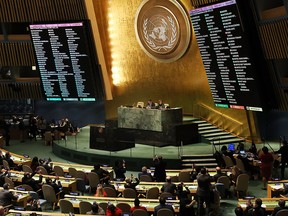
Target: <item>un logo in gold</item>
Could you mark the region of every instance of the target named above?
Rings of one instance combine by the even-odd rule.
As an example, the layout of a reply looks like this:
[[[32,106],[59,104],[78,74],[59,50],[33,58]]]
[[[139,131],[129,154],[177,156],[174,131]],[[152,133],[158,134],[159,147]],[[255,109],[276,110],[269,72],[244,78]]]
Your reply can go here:
[[[136,34],[138,41],[145,53],[154,59],[158,61],[165,62],[172,62],[177,60],[184,54],[188,47],[191,39],[191,27],[190,22],[188,16],[186,12],[180,4],[175,0],[162,0],[154,1],[144,0],[138,9],[136,18],[135,23],[135,28]]]

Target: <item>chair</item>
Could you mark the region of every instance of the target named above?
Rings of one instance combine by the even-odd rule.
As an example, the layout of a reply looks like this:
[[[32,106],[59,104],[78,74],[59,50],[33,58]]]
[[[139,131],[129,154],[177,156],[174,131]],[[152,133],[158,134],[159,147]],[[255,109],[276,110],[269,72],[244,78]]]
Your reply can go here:
[[[117,193],[115,189],[110,187],[104,187],[104,191],[106,192],[108,198],[109,197],[117,197]]]
[[[222,183],[224,185],[225,191],[225,197],[227,197],[227,195],[230,196],[230,191],[231,181],[229,177],[227,176],[221,176],[217,179],[217,183]]]
[[[107,202],[100,202],[99,205],[102,209],[106,212],[106,211],[108,204]]]
[[[174,216],[174,213],[169,209],[163,208],[159,210],[158,209],[157,216]]]
[[[131,207],[128,203],[120,202],[118,203],[117,203],[116,207],[120,208],[122,211],[127,213],[127,212],[131,213],[130,212]]]
[[[35,169],[38,170],[36,169],[40,170],[42,175],[48,175],[48,173],[45,167],[41,166],[39,166]]]
[[[288,214],[288,209],[283,209],[279,211],[278,211],[275,216],[287,216]]]
[[[76,178],[83,178],[81,179],[86,180],[87,178],[86,173],[84,171],[78,170],[76,172]]]
[[[146,198],[149,199],[158,199],[159,195],[159,188],[155,186],[156,187],[152,187],[147,190],[146,194]]]
[[[86,193],[88,189],[86,185],[84,180],[81,178],[76,178],[76,183],[77,191],[81,192],[81,193],[83,196],[85,192]]]
[[[95,192],[98,185],[100,182],[100,180],[98,174],[93,172],[91,172],[87,174],[87,176],[89,183],[89,190],[90,194],[92,190],[93,192],[95,189]]]
[[[226,197],[225,187],[223,183],[215,183],[215,188],[219,193],[221,198],[222,198]]]
[[[140,108],[144,108],[144,102],[137,102],[137,103],[136,107]]]
[[[237,194],[237,198],[241,197],[238,195],[241,193],[243,193],[244,196],[246,196],[248,188],[249,180],[250,178],[248,174],[241,174],[237,177],[236,184],[234,190],[235,190]]]
[[[125,188],[123,191],[123,197],[126,198],[136,198],[137,196],[137,194],[135,190],[131,188]]]
[[[4,180],[6,184],[7,182],[9,185],[9,189],[14,189],[14,183],[9,177],[5,176]]]
[[[144,182],[142,181],[147,182],[152,182],[153,181],[151,177],[152,176],[146,175],[141,175],[139,180],[141,181],[139,182]]]
[[[93,205],[89,202],[85,201],[80,201],[79,206],[80,215],[81,214],[85,214],[90,211],[91,211],[91,206]]]
[[[168,192],[163,192],[160,194],[160,198],[163,198],[172,197],[172,194]]]
[[[30,166],[24,164],[23,166],[22,164],[22,168],[23,172],[33,173],[33,171]]]
[[[178,181],[181,182],[190,182],[191,181],[190,174],[192,172],[188,171],[180,171],[178,177]]]
[[[142,209],[135,209],[132,214],[132,216],[149,216],[149,213],[146,211]]]
[[[59,202],[60,208],[60,212],[63,213],[74,213],[74,210],[73,205],[69,200],[61,199]]]
[[[223,155],[223,159],[225,163],[225,168],[229,168],[234,166],[234,164],[232,160],[229,156]]]
[[[77,170],[75,168],[71,167],[68,168],[69,175],[76,178],[77,174]]]
[[[51,131],[46,131],[44,134],[45,145],[51,145],[53,141],[53,135]]]
[[[236,163],[236,167],[243,172],[247,172],[245,170],[245,167],[242,160],[238,158],[235,158]]]
[[[51,186],[47,184],[43,184],[45,185],[42,185],[42,189],[44,198],[46,201],[52,205],[52,209],[54,210],[57,205],[60,198],[60,193],[57,193],[56,195],[54,188]]]
[[[171,182],[179,182],[178,176],[171,176],[171,178],[170,176]]]
[[[6,161],[8,160],[3,160],[3,168],[7,170],[10,170],[10,167],[8,162]]]
[[[54,171],[56,176],[65,176],[65,174],[62,167],[61,167],[57,165],[56,164],[53,168]]]

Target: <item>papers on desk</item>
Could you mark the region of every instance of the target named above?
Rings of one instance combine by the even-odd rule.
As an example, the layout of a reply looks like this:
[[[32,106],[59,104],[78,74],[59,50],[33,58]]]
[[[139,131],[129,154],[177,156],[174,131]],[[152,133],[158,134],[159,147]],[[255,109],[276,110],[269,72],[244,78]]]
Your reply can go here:
[[[240,204],[241,208],[246,208],[247,206],[245,203],[244,204]]]
[[[281,184],[277,185],[279,184],[271,186],[272,189],[277,190],[283,189],[283,185]]]

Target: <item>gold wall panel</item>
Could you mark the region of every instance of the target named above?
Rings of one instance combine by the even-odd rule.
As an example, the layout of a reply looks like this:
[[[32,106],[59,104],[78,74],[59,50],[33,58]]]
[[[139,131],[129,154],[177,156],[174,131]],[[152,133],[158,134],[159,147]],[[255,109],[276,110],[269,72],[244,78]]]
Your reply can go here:
[[[104,29],[99,26],[101,38],[103,47],[105,54],[111,56],[104,56],[111,67],[108,72],[110,77],[117,77],[118,81],[112,88],[113,100],[106,102],[106,118],[117,118],[117,107],[124,105],[131,105],[135,104],[139,101],[147,102],[150,98],[155,101],[162,99],[165,103],[169,103],[171,107],[183,107],[183,113],[187,114],[191,114],[200,116],[200,113],[205,113],[205,118],[211,119],[213,123],[223,125],[223,116],[228,116],[231,120],[225,120],[226,124],[224,129],[233,131],[234,133],[243,137],[256,136],[257,131],[254,127],[254,118],[251,118],[253,130],[249,129],[247,115],[246,111],[216,108],[214,105],[208,82],[194,33],[193,31],[190,46],[181,59],[171,63],[162,63],[154,60],[147,56],[141,48],[137,41],[134,28],[135,14],[142,0],[110,0],[108,4],[98,4],[105,8],[100,13],[98,8],[97,20],[107,20],[108,26]],[[189,0],[181,0],[187,11],[191,10],[192,6]],[[251,130],[254,134],[249,134]],[[241,127],[238,126],[240,121]],[[102,13],[106,10],[106,14]],[[105,0],[100,1],[105,3]],[[203,103],[205,107],[201,106]]]

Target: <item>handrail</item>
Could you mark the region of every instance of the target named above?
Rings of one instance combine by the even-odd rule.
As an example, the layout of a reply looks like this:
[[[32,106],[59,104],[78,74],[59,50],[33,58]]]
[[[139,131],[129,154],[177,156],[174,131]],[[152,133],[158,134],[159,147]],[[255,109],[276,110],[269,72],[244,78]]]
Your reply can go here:
[[[221,120],[220,123],[212,123],[221,128],[225,130],[227,130],[223,127],[226,125],[228,125],[227,122],[233,122],[234,125],[237,125],[237,128],[240,127],[240,132],[242,132],[244,123],[237,120],[207,105],[202,103],[198,103],[197,105],[196,103],[196,109],[194,109],[194,113],[195,117],[199,117],[209,122],[213,122],[213,119],[212,121],[207,118],[208,117],[204,115],[203,110],[209,111],[209,116],[210,118],[213,114],[218,114],[216,115],[221,116]],[[226,121],[226,124],[224,124],[224,121]],[[220,124],[221,122],[222,124],[222,125]],[[232,130],[231,132],[233,132]],[[212,115],[211,114],[212,112]]]

